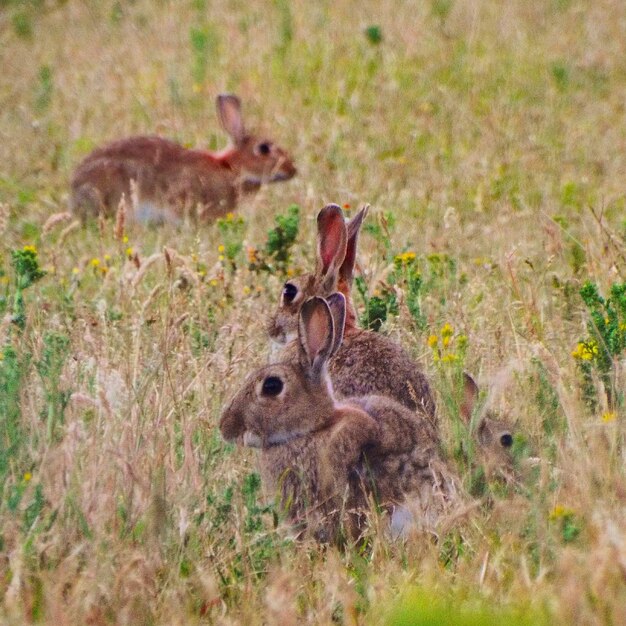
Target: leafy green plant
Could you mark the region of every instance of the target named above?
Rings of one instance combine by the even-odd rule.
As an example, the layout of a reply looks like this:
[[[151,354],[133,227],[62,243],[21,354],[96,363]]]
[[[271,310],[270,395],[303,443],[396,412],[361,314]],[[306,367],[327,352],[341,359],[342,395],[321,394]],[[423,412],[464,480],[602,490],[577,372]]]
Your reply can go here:
[[[56,333],[47,333],[44,337],[44,347],[41,360],[36,364],[36,368],[41,378],[45,392],[46,408],[47,440],[52,441],[58,423],[62,423],[65,409],[69,400],[70,391],[61,388],[61,372],[68,355],[70,341],[67,336]]]
[[[288,272],[291,261],[291,250],[298,236],[300,223],[300,207],[294,204],[289,207],[286,214],[275,216],[275,227],[268,231],[266,244],[262,250],[255,248],[249,248],[248,253],[249,267],[251,271],[264,271],[272,273],[277,272],[284,274]]]
[[[26,245],[21,249],[12,251],[12,263],[15,273],[15,288],[12,320],[20,330],[24,330],[26,319],[25,306],[23,292],[44,276],[45,272],[40,268],[36,248],[31,245]]]
[[[20,391],[26,370],[26,364],[11,345],[5,345],[0,352],[0,502],[3,501],[5,483],[11,469],[12,464],[20,455],[24,438],[23,425],[21,419]]]
[[[221,261],[228,259],[230,268],[234,271],[237,266],[237,258],[240,254],[243,248],[243,240],[246,229],[244,218],[229,212],[225,217],[217,220],[217,228],[220,233],[222,242],[218,248]]]
[[[365,28],[364,32],[365,36],[369,43],[376,45],[380,44],[383,39],[382,30],[379,25],[370,25]]]
[[[597,285],[588,280],[579,291],[590,317],[587,323],[588,336],[581,339],[571,354],[576,360],[583,379],[583,392],[589,405],[595,408],[597,394],[593,382],[594,371],[605,386],[609,407],[613,408],[623,403],[623,391],[618,390],[616,383],[616,362],[626,349],[626,283],[614,283],[610,288],[608,299],[600,295]]]
[[[47,65],[45,65],[40,68],[38,75],[38,82],[35,100],[35,109],[37,113],[42,113],[49,108],[51,102],[54,89],[54,84],[52,68]]]

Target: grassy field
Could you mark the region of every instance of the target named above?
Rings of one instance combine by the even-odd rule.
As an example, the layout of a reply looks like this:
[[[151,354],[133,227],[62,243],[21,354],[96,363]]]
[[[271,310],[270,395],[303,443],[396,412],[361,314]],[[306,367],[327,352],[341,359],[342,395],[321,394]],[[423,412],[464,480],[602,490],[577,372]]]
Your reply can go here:
[[[626,624],[625,350],[626,346],[626,14],[622,0],[516,0],[336,1],[273,0],[103,1],[2,0],[0,15],[0,622],[58,624]],[[359,314],[385,318],[381,331],[399,339],[430,374],[437,399],[444,446],[476,503],[447,523],[436,541],[421,535],[402,543],[386,539],[383,519],[373,518],[367,548],[340,550],[291,541],[259,483],[253,452],[224,444],[217,428],[221,408],[253,366],[268,358],[264,322],[275,305],[285,276],[312,268],[316,212],[329,201],[353,211],[365,201],[373,205],[361,244]],[[264,188],[218,224],[151,229],[130,225],[116,234],[113,221],[80,225],[66,215],[70,172],[96,144],[131,133],[158,133],[191,145],[221,148],[227,142],[214,114],[215,95],[226,90],[240,95],[249,124],[267,132],[292,152],[300,175],[288,183]],[[476,481],[476,465],[460,453],[455,384],[463,368],[480,379],[484,400],[516,425],[515,450],[523,480],[515,485]],[[296,241],[268,236],[282,215],[295,231],[294,204],[300,208]]]

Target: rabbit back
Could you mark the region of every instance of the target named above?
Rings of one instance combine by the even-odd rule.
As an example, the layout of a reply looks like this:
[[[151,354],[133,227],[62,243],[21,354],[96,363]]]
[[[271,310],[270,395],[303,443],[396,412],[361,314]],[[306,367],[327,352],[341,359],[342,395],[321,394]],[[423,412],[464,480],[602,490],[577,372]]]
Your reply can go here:
[[[82,217],[103,213],[108,216],[116,211],[123,193],[130,204],[132,195],[131,181],[135,181],[136,193],[135,220],[147,222],[170,221],[177,222],[199,207],[200,213],[194,217],[201,219],[214,218],[226,213],[236,207],[237,191],[233,172],[207,152],[199,150],[189,150],[172,141],[157,136],[138,136],[117,141],[96,150],[85,158],[76,170],[72,180],[72,209]]]
[[[416,363],[399,344],[381,334],[366,330],[359,330],[345,337],[343,344],[328,364],[335,391],[341,396],[346,397],[371,394],[386,396],[394,399],[411,410],[423,412],[434,425],[436,423],[435,412],[435,404],[428,380]]]

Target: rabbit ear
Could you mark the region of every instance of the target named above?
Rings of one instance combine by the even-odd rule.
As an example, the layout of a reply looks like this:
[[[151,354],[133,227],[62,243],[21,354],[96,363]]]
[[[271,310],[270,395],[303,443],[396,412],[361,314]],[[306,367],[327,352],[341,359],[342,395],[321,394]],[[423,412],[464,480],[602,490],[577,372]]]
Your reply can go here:
[[[347,244],[345,257],[339,271],[340,277],[346,281],[348,285],[351,285],[354,275],[354,267],[356,259],[356,253],[359,233],[364,219],[367,216],[370,206],[369,204],[365,204],[362,208],[347,224]]]
[[[299,319],[299,351],[300,361],[304,369],[314,381],[320,380],[326,363],[332,351],[334,340],[333,320],[329,306],[323,298],[317,297],[312,297],[304,303],[301,309]]]
[[[320,211],[317,218],[318,234],[318,275],[323,278],[323,287],[331,290],[334,286],[339,268],[343,262],[346,254],[347,232],[342,210],[337,204],[329,204]]]
[[[464,391],[463,400],[460,407],[460,417],[468,424],[469,424],[479,396],[479,389],[477,384],[471,376],[467,373],[463,371],[463,377]]]
[[[239,98],[232,94],[220,94],[217,98],[217,111],[220,122],[223,128],[230,136],[235,144],[241,143],[245,137],[245,129],[241,112],[241,103]]]
[[[346,300],[344,295],[339,292],[335,292],[326,299],[328,305],[333,319],[334,333],[334,340],[330,355],[334,355],[341,345],[343,340],[343,336],[346,316]]]

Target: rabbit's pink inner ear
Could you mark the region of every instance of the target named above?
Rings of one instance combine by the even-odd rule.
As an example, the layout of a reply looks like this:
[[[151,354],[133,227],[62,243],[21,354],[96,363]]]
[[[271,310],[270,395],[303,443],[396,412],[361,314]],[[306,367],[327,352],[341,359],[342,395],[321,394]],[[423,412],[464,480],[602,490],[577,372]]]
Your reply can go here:
[[[346,252],[347,237],[346,228],[341,208],[337,205],[331,204],[323,208],[318,215],[317,221],[318,229],[318,252],[320,268],[322,275],[326,275],[332,270],[336,271],[344,259]]]
[[[333,321],[334,333],[334,339],[331,354],[333,354],[338,350],[341,345],[343,338],[346,316],[346,301],[345,297],[342,293],[336,292],[327,297],[327,301]]]
[[[217,99],[217,109],[219,118],[222,126],[236,144],[240,142],[245,138],[245,129],[241,112],[241,103],[237,96],[230,94],[220,94]]]
[[[460,408],[460,416],[466,423],[470,422],[479,394],[479,390],[478,386],[472,377],[468,373],[464,372],[463,375],[463,399]]]
[[[358,236],[364,219],[369,211],[369,205],[366,204],[350,221],[347,225],[347,241],[346,252],[343,263],[340,268],[340,276],[350,284],[353,278],[358,240]]]
[[[328,305],[322,298],[314,297],[305,302],[300,312],[299,337],[301,347],[305,354],[308,364],[316,370],[328,357],[334,338],[332,317]]]

